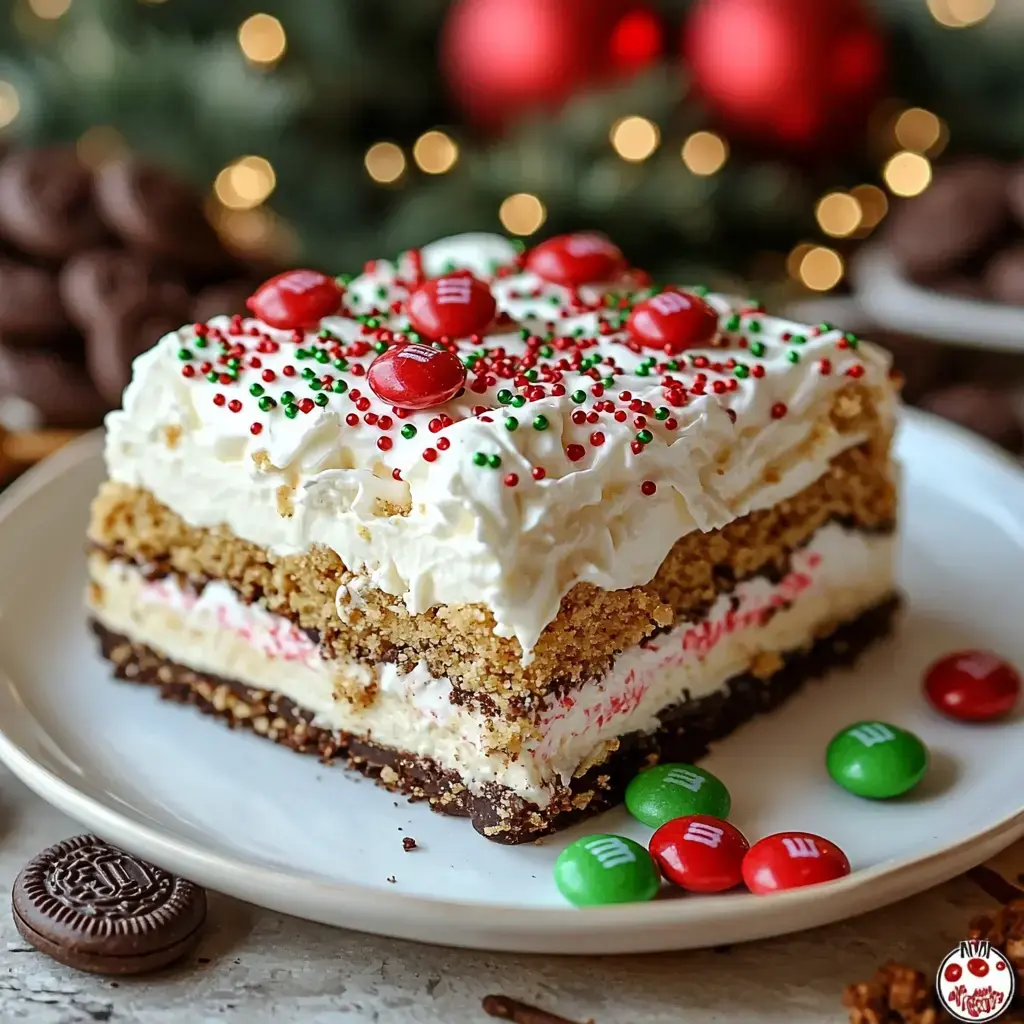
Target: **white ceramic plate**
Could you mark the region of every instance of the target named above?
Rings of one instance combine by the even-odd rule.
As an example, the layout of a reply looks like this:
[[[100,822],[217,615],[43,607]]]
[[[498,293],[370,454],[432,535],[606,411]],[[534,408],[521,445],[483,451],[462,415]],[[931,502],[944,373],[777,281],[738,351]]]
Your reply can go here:
[[[851,276],[861,308],[873,321],[891,330],[965,347],[1024,353],[1024,307],[974,299],[924,288],[905,277],[892,255],[883,247],[871,246],[860,251],[851,266]]]
[[[360,778],[223,726],[188,708],[162,703],[150,689],[113,682],[86,634],[80,603],[85,578],[82,539],[88,502],[102,475],[98,438],[71,445],[13,487],[0,504],[0,759],[41,796],[104,837],[208,886],[263,906],[328,923],[418,940],[493,949],[561,953],[607,953],[705,946],[773,935],[843,919],[923,889],[979,863],[1024,833],[1024,720],[974,728],[942,720],[919,697],[919,673],[931,658],[955,646],[988,645],[1024,665],[1020,594],[1024,570],[1024,476],[996,451],[939,421],[910,413],[899,437],[906,495],[901,576],[910,604],[897,639],[875,649],[854,672],[838,673],[722,743],[705,763],[731,786],[736,824],[752,839],[783,828],[821,832],[845,848],[855,868],[851,876],[828,885],[763,898],[747,894],[659,899],[652,903],[577,910],[563,904],[551,880],[552,862],[566,842],[588,831],[623,832],[645,842],[650,832],[617,810],[534,846],[503,848],[480,838],[467,823],[400,800]],[[886,804],[862,801],[832,785],[823,768],[823,751],[834,730],[863,717],[890,719],[917,731],[932,749],[934,766],[917,793]],[[402,837],[414,837],[420,848],[403,853]]]

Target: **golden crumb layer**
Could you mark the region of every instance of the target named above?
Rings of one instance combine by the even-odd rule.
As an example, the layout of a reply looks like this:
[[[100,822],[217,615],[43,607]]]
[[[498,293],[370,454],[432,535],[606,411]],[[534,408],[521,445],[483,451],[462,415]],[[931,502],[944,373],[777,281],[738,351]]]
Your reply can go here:
[[[93,505],[88,538],[108,557],[128,559],[152,571],[175,574],[198,584],[215,577],[230,583],[241,596],[320,634],[326,654],[345,659],[413,664],[424,658],[434,676],[450,678],[460,689],[490,693],[501,706],[556,685],[574,685],[602,674],[617,654],[680,618],[696,616],[738,580],[757,574],[784,572],[790,552],[807,543],[817,529],[834,519],[860,529],[885,530],[894,526],[897,494],[888,456],[888,437],[878,436],[837,456],[826,473],[806,489],[772,508],[749,514],[716,531],[687,534],[676,543],[648,585],[607,592],[585,582],[577,585],[564,597],[559,614],[540,637],[530,666],[520,667],[521,651],[517,640],[494,636],[491,612],[478,605],[437,606],[419,615],[410,615],[400,600],[369,587],[359,591],[366,607],[340,618],[334,601],[339,586],[355,579],[333,551],[321,547],[300,555],[276,556],[222,528],[194,528],[144,490],[113,482],[104,483]]]

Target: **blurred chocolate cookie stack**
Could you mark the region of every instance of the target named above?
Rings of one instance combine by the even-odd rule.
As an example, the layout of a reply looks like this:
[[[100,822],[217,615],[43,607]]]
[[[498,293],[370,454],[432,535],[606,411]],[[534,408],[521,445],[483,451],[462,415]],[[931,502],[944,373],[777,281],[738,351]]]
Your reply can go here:
[[[0,157],[0,428],[21,433],[48,428],[85,428],[97,425],[106,411],[118,405],[134,358],[167,332],[187,322],[244,310],[244,301],[262,277],[227,250],[206,219],[199,195],[170,172],[130,157],[90,168],[69,148],[13,148]]]
[[[998,327],[1010,315],[1024,323],[1024,308],[1017,314],[1013,308],[1024,306],[1024,163],[1007,164],[980,157],[962,158],[937,169],[933,181],[923,193],[894,207],[881,241],[898,274],[922,291],[914,293],[915,310],[933,294],[937,299],[952,298],[970,301],[956,308],[955,324],[948,305],[935,306],[946,335],[942,341],[891,330],[883,315],[861,329],[893,352],[896,365],[906,377],[905,399],[979,433],[1017,455],[1024,454],[1024,334]],[[873,312],[870,296],[860,295],[869,318]]]

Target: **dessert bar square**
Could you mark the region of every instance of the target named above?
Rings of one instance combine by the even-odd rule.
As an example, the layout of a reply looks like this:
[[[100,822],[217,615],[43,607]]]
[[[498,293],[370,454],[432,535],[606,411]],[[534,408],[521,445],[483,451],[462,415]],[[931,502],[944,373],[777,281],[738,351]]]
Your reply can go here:
[[[896,475],[889,455],[898,389],[883,351],[827,324],[801,325],[768,315],[758,304],[690,288],[657,288],[604,237],[582,234],[553,238],[525,252],[499,235],[458,235],[371,265],[349,280],[298,270],[271,280],[250,299],[252,318],[218,317],[169,334],[136,360],[122,408],[107,418],[107,479],[95,500],[91,516],[89,612],[103,652],[121,678],[158,685],[163,693],[294,748],[341,760],[442,811],[467,816],[485,837],[508,844],[532,839],[620,801],[628,778],[656,760],[695,760],[715,741],[888,632],[895,602]]]

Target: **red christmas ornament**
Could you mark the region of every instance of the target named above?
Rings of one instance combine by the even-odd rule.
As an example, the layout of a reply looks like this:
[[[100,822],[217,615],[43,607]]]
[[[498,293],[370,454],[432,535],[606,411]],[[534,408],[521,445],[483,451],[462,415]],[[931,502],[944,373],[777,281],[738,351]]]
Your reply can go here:
[[[742,882],[742,862],[749,848],[748,842],[736,828],[725,820],[706,815],[691,815],[672,820],[659,827],[650,840],[649,850],[664,876],[671,882],[688,891],[705,893],[720,892],[733,888]]]
[[[654,63],[664,50],[664,31],[659,19],[641,0],[458,0],[450,11],[441,39],[441,66],[450,87],[471,121],[482,128],[498,129],[531,110],[556,108],[581,89],[626,77]]]
[[[671,355],[676,355],[687,349],[707,345],[718,332],[718,315],[712,307],[698,296],[678,291],[666,291],[640,302],[635,306],[627,322],[627,331],[640,345],[661,350]]]
[[[1009,714],[1017,703],[1021,690],[1021,678],[1018,672],[1004,660],[987,651],[967,650],[949,654],[933,663],[925,673],[924,688],[927,699],[936,709],[950,717],[964,721],[989,721]]]
[[[751,847],[743,860],[742,873],[744,882],[753,893],[763,894],[830,881],[850,874],[850,864],[842,850],[828,840],[814,834],[803,832],[784,832],[765,837]]]
[[[464,387],[466,368],[454,353],[418,344],[405,344],[391,347],[374,359],[366,374],[367,383],[376,396],[387,404],[404,409],[424,409],[439,405],[454,397]]]
[[[614,277],[625,268],[625,260],[620,250],[604,236],[588,233],[578,233],[553,237],[537,245],[528,252],[525,259],[525,269],[548,281],[570,288],[575,288],[585,284],[604,282]]]
[[[487,284],[467,273],[458,273],[444,276],[427,281],[412,292],[407,301],[406,310],[413,328],[424,337],[434,340],[444,337],[455,339],[464,338],[483,331],[495,319],[496,303]]]
[[[692,10],[684,30],[683,48],[693,86],[722,128],[733,135],[774,148],[814,155],[846,145],[854,147],[876,101],[880,98],[886,67],[883,37],[864,0],[700,0]]]
[[[272,327],[284,329],[307,329],[316,327],[322,318],[336,313],[340,309],[343,293],[333,278],[319,272],[301,269],[284,272],[265,282],[247,301],[247,306],[256,317]]]

